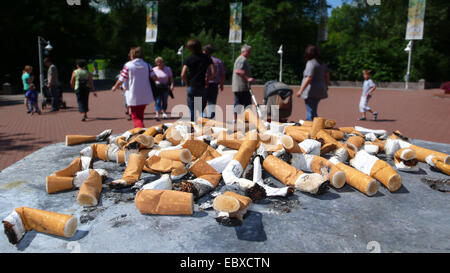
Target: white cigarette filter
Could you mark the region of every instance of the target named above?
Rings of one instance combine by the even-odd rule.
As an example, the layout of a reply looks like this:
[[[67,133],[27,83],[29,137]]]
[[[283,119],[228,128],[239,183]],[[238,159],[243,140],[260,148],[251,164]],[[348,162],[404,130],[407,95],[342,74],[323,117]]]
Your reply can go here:
[[[316,173],[306,174],[285,162],[279,159],[274,156],[270,155],[264,160],[263,164],[263,168],[269,173],[281,182],[286,185],[297,189],[301,191],[306,192],[313,194],[317,194],[321,193],[324,188],[326,188],[328,178]]]
[[[160,215],[192,215],[194,212],[194,198],[192,193],[188,193],[179,191],[167,190],[148,190],[142,190],[138,192],[135,198],[135,204],[141,214]]]
[[[233,151],[225,153],[219,157],[212,159],[207,161],[208,164],[214,168],[217,172],[222,173],[226,167],[233,159],[237,151]]]
[[[371,133],[375,134],[378,138],[382,139],[386,139],[388,136],[388,134],[386,130],[377,130],[369,129],[359,126],[355,126],[354,129],[359,132],[363,134],[364,135]]]
[[[253,167],[253,182],[258,184],[259,186],[263,187],[266,193],[266,196],[271,197],[277,196],[286,197],[291,195],[294,193],[294,189],[290,187],[275,188],[264,184],[262,177],[262,171],[261,158],[262,157],[258,156],[254,158]]]
[[[230,185],[236,182],[242,175],[244,170],[249,162],[250,159],[256,150],[258,146],[259,140],[259,135],[255,132],[249,132],[246,136],[243,142],[238,151],[231,162],[230,161],[222,174],[225,184]]]
[[[252,204],[252,200],[248,197],[229,191],[228,191],[223,194],[216,197],[213,202],[213,208],[220,213],[219,214],[218,217],[222,217],[235,218],[242,221],[244,216],[248,210],[249,206]]]
[[[181,184],[181,191],[193,193],[195,201],[196,200],[208,193],[214,189],[218,186],[221,179],[222,175],[219,173],[210,165],[203,159],[198,159],[190,168],[191,173],[197,177],[193,180],[183,181]]]
[[[311,139],[307,139],[302,142],[298,144],[302,152],[306,154],[319,155],[320,155],[321,151],[321,144],[319,141]]]
[[[111,182],[112,187],[113,186],[117,186],[122,187],[131,186],[139,180],[143,170],[146,159],[145,157],[139,154],[130,154],[129,160],[127,166],[123,175],[122,178]]]
[[[159,179],[143,186],[142,190],[172,190],[173,188],[172,180],[171,180],[169,175],[167,174],[163,174]]]
[[[435,158],[440,161],[446,164],[450,164],[450,156],[444,153],[425,148],[418,146],[397,138],[394,134],[392,137],[386,140],[385,149],[386,155],[393,157],[399,149],[408,148],[413,149],[416,153],[416,158],[418,161],[426,163],[431,162],[431,158]],[[429,158],[428,160],[427,162],[427,158]]]
[[[366,141],[362,148],[364,150],[368,153],[372,155],[374,155],[378,154],[380,150],[380,146],[371,142],[367,141]]]
[[[89,176],[82,184],[79,191],[77,198],[78,203],[83,206],[97,206],[98,202],[102,189],[102,178],[98,172],[94,170],[90,170]]]
[[[346,177],[346,183],[361,192],[367,195],[367,196],[371,196],[375,195],[378,191],[379,185],[377,181],[373,178],[366,174],[339,161],[336,157],[332,157],[329,161],[333,163],[339,169],[345,173]]]
[[[111,134],[112,130],[109,129],[104,131],[98,135],[94,136],[90,135],[67,135],[65,139],[66,146],[71,146],[86,143],[106,140]]]
[[[419,170],[418,164],[418,160],[416,159],[416,155],[415,151],[409,148],[404,148],[397,151],[394,156],[394,163],[397,170],[409,172],[415,172]]]
[[[317,173],[329,178],[330,183],[333,187],[337,188],[341,188],[345,185],[346,179],[345,173],[339,169],[332,163],[326,159],[322,157],[314,155],[302,154],[292,154],[292,165],[297,169],[308,172],[312,172]]]
[[[38,232],[69,238],[75,234],[78,226],[78,219],[72,215],[68,215],[47,211],[26,207],[17,208],[2,221],[5,233],[7,235],[8,239],[11,244],[17,244],[23,237],[27,231],[34,230]]]
[[[358,170],[376,179],[388,188],[389,191],[394,192],[400,188],[402,184],[402,178],[389,164],[384,161],[379,159],[375,156],[373,156],[362,150],[361,149],[350,162],[351,165]]]

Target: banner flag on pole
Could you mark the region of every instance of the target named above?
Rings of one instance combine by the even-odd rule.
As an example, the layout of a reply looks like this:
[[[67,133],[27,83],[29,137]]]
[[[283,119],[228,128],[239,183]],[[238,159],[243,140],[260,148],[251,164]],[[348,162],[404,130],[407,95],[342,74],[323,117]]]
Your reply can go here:
[[[155,43],[157,40],[157,33],[158,29],[157,25],[158,15],[158,2],[156,1],[152,1],[148,3],[147,7],[147,11],[146,24],[147,24],[146,31],[146,38],[145,42],[151,43]]]
[[[419,40],[423,39],[423,35],[424,23],[425,12],[426,0],[410,0],[408,8],[408,20],[406,34],[406,40]]]
[[[230,3],[230,28],[229,39],[229,43],[241,43],[242,41],[242,2],[237,2],[233,3]]]

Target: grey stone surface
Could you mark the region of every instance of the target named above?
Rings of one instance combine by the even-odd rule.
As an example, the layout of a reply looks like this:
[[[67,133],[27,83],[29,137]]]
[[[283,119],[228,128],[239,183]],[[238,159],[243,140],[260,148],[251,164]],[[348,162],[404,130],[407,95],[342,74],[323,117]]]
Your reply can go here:
[[[450,221],[449,194],[434,190],[419,180],[424,177],[437,178],[449,178],[443,174],[432,170],[427,165],[420,163],[421,172],[413,174],[400,172],[404,185],[397,193],[390,193],[383,185],[376,196],[369,198],[347,185],[341,190],[330,189],[326,194],[316,197],[298,192],[287,201],[283,199],[264,200],[252,206],[241,227],[227,227],[217,224],[214,210],[200,211],[197,204],[195,213],[192,217],[170,216],[153,216],[141,215],[134,204],[133,193],[128,190],[112,191],[105,185],[99,206],[85,209],[76,203],[77,190],[48,196],[45,189],[45,177],[54,171],[66,167],[86,145],[67,147],[61,143],[45,147],[0,172],[0,218],[4,218],[16,207],[25,206],[75,215],[81,220],[78,231],[73,238],[68,239],[29,231],[17,246],[10,245],[1,227],[0,252],[190,252],[364,252],[371,252],[373,245],[379,245],[381,252],[450,252]],[[115,163],[95,162],[95,168],[106,168],[110,173],[110,180],[120,177],[124,167],[117,167]],[[413,140],[413,143],[444,152],[450,153],[450,145]]]

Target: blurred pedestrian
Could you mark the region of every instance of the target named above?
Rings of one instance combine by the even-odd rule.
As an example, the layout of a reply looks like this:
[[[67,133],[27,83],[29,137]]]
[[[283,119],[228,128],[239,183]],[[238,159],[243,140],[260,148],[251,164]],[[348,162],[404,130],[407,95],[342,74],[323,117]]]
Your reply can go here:
[[[150,77],[155,81],[158,79],[153,71],[152,66],[143,60],[144,56],[141,47],[135,47],[130,50],[129,56],[132,59],[124,65],[119,78],[116,83],[112,88],[113,92],[120,89],[123,84],[126,90],[125,93],[127,106],[130,108],[131,116],[135,128],[144,128],[144,114],[146,106],[150,103],[154,101],[152,89],[150,83]]]
[[[297,93],[297,97],[301,97],[305,100],[306,110],[306,120],[311,121],[318,116],[317,111],[320,100],[328,97],[328,89],[330,78],[329,72],[327,66],[321,59],[318,48],[314,45],[308,45],[305,50],[304,61],[306,62],[306,66],[303,75],[302,85]]]
[[[376,85],[375,84],[370,77],[371,77],[371,71],[369,70],[363,70],[363,75],[364,79],[362,93],[360,100],[359,107],[359,111],[364,115],[357,120],[364,121],[362,120],[367,120],[366,112],[370,112],[373,116],[373,120],[377,120],[378,114],[378,112],[372,110],[368,104],[370,99],[371,99],[373,93],[376,89]]]
[[[94,87],[92,74],[86,69],[87,64],[86,60],[81,59],[77,61],[77,69],[73,71],[70,82],[72,88],[75,92],[77,99],[79,112],[83,115],[81,122],[85,122],[87,118],[87,113],[89,110],[89,96],[90,92],[94,92],[94,96],[97,97],[97,95],[95,92],[95,87]]]
[[[23,89],[26,93],[29,89],[29,84],[33,82],[32,71],[33,73],[33,67],[29,65],[26,65],[23,70],[22,73],[22,77]]]
[[[52,107],[51,112],[59,111],[61,102],[61,91],[59,79],[58,71],[57,67],[53,64],[51,59],[47,57],[47,58],[44,59],[44,65],[48,68],[47,79],[47,88],[49,88],[50,93],[52,97],[52,103],[51,101]]]
[[[33,115],[33,113],[38,113],[40,116],[41,112],[38,105],[38,101],[39,91],[38,91],[33,83],[30,83],[29,82],[27,91],[25,95],[26,99],[26,101],[27,113]]]
[[[215,77],[215,69],[211,58],[203,53],[200,41],[193,39],[188,41],[186,46],[192,53],[186,61],[183,67],[181,75],[185,84],[187,85],[187,104],[190,110],[191,121],[195,120],[195,112],[194,104],[195,98],[199,98],[201,101],[200,115],[203,116],[203,112],[206,106],[207,101],[205,88],[207,87],[209,80]],[[208,78],[205,76],[208,68],[210,68],[211,72]]]
[[[162,57],[157,57],[155,60],[156,66],[153,70],[158,79],[155,83],[156,85],[156,103],[155,101],[156,119],[158,122],[161,116],[164,120],[168,118],[166,111],[168,106],[168,97],[170,92],[173,92],[174,88],[174,84],[173,75],[172,71],[170,67],[164,65],[164,61]]]
[[[214,53],[214,49],[212,45],[208,44],[203,49],[203,53],[210,57],[213,63],[215,70],[215,77],[209,80],[209,84],[206,90],[206,95],[208,107],[208,113],[211,113],[209,118],[214,119],[215,117],[215,110],[219,89],[221,92],[224,90],[225,72],[225,68],[223,62],[219,58],[215,58],[212,54]],[[209,77],[212,71],[208,68],[206,77]]]
[[[249,84],[254,83],[254,78],[251,77],[251,70],[247,59],[251,57],[251,46],[247,45],[243,45],[241,49],[241,54],[236,60],[234,64],[233,74],[232,79],[232,90],[234,94],[234,120],[236,123],[237,117],[237,106],[241,104],[244,108],[252,104],[252,100],[249,88]]]

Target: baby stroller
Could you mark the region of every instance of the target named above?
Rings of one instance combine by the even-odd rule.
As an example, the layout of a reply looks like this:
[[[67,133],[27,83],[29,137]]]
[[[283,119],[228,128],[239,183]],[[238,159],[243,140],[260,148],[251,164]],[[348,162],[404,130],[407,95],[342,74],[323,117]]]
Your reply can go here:
[[[50,90],[47,86],[47,81],[45,78],[44,83],[43,92],[43,96],[42,100],[41,109],[45,109],[47,106],[51,106],[52,98],[52,94],[51,96]],[[65,109],[67,108],[66,103],[67,102],[63,101],[63,93],[61,88],[60,93],[61,91],[60,98],[60,107],[61,109]]]
[[[270,81],[265,83],[264,88],[264,104],[266,109],[267,121],[273,120],[285,123],[291,115],[292,111],[292,100],[293,90],[287,85],[281,82],[274,81]],[[275,110],[272,114],[272,106],[277,106],[279,110],[278,113]]]

